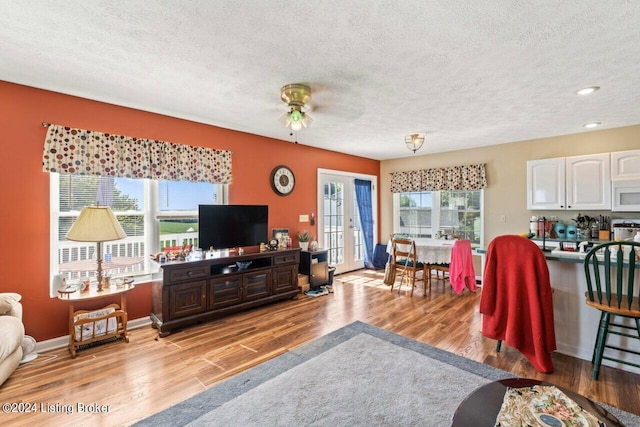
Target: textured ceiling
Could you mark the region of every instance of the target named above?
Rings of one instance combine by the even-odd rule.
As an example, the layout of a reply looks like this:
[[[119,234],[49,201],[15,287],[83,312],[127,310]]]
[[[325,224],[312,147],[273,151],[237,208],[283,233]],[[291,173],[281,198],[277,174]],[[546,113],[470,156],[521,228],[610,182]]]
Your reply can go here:
[[[312,87],[311,115],[315,123],[297,134],[299,143],[380,160],[414,155],[404,146],[404,134],[426,132],[427,140],[418,155],[588,131],[582,125],[595,120],[604,123],[599,129],[640,124],[640,2],[633,0],[459,0],[374,0],[297,2],[285,1],[196,0],[62,1],[0,0],[0,80],[8,81],[294,142],[278,118],[287,110],[279,95],[281,85],[304,82]],[[591,96],[576,97],[577,89],[597,84],[602,89]]]

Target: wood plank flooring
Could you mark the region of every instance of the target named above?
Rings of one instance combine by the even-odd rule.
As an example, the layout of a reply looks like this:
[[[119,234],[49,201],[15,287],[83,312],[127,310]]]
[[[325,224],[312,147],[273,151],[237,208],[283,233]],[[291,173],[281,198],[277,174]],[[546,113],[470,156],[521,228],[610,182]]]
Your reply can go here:
[[[563,386],[591,398],[640,415],[640,376],[606,367],[601,370],[599,382],[591,380],[591,363],[559,354],[552,355],[556,371],[551,375],[539,374],[515,349],[504,346],[499,354],[495,353],[495,341],[480,336],[479,292],[457,295],[434,279],[432,293],[423,298],[421,283],[411,298],[405,285],[400,295],[382,284],[383,272],[362,270],[335,277],[333,294],[316,298],[302,296],[297,300],[281,302],[181,330],[158,340],[156,330],[149,326],[131,331],[130,343],[111,343],[81,351],[76,359],[71,359],[66,348],[42,354],[34,361],[21,366],[0,389],[0,403],[17,402],[34,404],[32,412],[17,414],[0,413],[0,424],[37,426],[78,425],[114,426],[129,425],[198,393],[219,382],[352,322],[358,320],[513,373],[517,376],[541,379]]]

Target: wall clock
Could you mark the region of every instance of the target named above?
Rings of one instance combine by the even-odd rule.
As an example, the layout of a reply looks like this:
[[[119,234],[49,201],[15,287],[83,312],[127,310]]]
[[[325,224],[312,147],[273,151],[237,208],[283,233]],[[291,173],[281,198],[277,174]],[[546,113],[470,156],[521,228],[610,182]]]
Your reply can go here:
[[[289,194],[293,191],[295,184],[295,180],[294,175],[290,168],[284,165],[279,165],[274,168],[271,174],[270,183],[273,189],[278,195],[285,196]]]

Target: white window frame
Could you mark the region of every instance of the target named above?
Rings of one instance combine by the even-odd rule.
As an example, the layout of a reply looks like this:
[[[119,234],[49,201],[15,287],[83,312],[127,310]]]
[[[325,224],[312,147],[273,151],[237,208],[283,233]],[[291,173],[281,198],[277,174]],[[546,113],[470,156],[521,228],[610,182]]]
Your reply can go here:
[[[433,230],[440,230],[440,212],[441,208],[440,203],[440,199],[441,191],[431,191],[432,195],[432,235],[434,235]],[[393,232],[396,233],[400,228],[400,193],[393,193]],[[484,247],[484,190],[472,190],[474,191],[480,191],[480,222],[481,226],[480,235],[480,247]]]
[[[143,209],[145,233],[144,246],[145,244],[144,265],[143,273],[134,274],[136,283],[143,283],[151,281],[151,264],[149,255],[159,251],[160,233],[159,221],[162,219],[197,218],[198,211],[159,211],[159,190],[158,181],[154,180],[144,179],[143,186],[144,209]],[[59,207],[59,193],[60,189],[59,182],[59,174],[50,172],[50,278],[50,297],[55,299],[58,295],[56,285],[53,277],[58,274],[58,230],[60,214]],[[228,204],[228,184],[218,184],[217,192],[220,204]],[[127,212],[118,212],[118,214],[127,214]],[[139,214],[138,210],[130,213]]]

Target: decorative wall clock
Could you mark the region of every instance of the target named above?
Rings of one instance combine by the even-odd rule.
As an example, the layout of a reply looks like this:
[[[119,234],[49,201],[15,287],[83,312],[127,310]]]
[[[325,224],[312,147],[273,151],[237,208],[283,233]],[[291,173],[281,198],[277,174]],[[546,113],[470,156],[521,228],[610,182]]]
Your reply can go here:
[[[285,196],[290,194],[293,190],[295,186],[295,180],[294,175],[290,168],[284,165],[279,165],[274,168],[271,174],[270,183],[273,189],[278,195]]]

